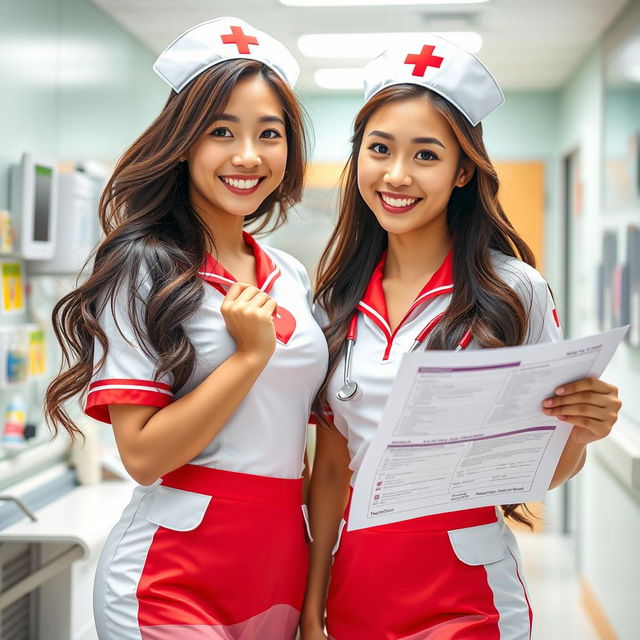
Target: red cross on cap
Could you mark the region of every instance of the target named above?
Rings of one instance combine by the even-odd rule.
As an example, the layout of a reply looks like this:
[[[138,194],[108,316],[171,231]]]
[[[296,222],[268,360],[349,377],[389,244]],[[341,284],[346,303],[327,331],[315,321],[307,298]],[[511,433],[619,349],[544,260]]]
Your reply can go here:
[[[238,47],[238,52],[242,54],[249,54],[251,53],[249,45],[259,45],[257,38],[245,34],[240,26],[231,26],[231,34],[226,34],[220,36],[224,44],[234,44]]]
[[[433,45],[423,45],[421,52],[418,54],[408,54],[405,60],[405,64],[414,64],[414,69],[411,75],[422,77],[424,76],[428,67],[432,67],[439,68],[443,61],[442,57],[432,55],[435,48]]]

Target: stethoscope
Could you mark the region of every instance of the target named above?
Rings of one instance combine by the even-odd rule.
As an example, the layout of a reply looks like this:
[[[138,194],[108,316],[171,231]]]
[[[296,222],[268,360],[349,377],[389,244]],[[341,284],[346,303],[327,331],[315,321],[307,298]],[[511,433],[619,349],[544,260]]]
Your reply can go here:
[[[336,393],[336,397],[343,402],[349,401],[355,397],[359,389],[358,383],[350,378],[353,351],[357,336],[357,331],[358,311],[356,311],[351,318],[350,324],[346,339],[346,350],[344,372],[344,379],[342,388]],[[416,337],[409,351],[412,352],[418,349],[424,342],[436,325],[446,313],[442,312],[431,320]],[[465,349],[471,341],[472,337],[471,329],[468,329],[459,342],[455,351],[460,351]]]

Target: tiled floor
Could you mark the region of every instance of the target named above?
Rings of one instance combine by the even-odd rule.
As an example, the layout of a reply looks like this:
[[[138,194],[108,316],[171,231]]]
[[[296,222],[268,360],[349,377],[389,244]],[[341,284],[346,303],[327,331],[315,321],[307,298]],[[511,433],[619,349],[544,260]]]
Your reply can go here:
[[[562,536],[554,534],[539,534],[517,533],[534,612],[534,629],[533,640],[595,640],[599,639],[580,600],[578,576],[575,568],[573,548],[569,540]]]

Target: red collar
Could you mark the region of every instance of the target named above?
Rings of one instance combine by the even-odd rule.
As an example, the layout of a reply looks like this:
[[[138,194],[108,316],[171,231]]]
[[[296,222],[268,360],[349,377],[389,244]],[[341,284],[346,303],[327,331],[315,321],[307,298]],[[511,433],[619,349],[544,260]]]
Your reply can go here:
[[[385,251],[373,272],[362,299],[358,306],[358,310],[370,317],[373,321],[385,334],[388,340],[392,340],[395,334],[405,322],[411,313],[420,305],[437,296],[450,294],[453,290],[453,258],[451,249],[438,269],[432,276],[417,296],[403,319],[394,332],[391,331],[385,297],[382,283],[387,252]]]
[[[277,279],[281,274],[280,270],[269,256],[249,233],[243,231],[243,237],[245,244],[252,249],[256,263],[256,278],[259,288],[263,291],[268,293]],[[213,256],[207,253],[200,269],[199,274],[201,277],[224,295],[225,295],[230,285],[236,282],[234,276],[227,271]]]

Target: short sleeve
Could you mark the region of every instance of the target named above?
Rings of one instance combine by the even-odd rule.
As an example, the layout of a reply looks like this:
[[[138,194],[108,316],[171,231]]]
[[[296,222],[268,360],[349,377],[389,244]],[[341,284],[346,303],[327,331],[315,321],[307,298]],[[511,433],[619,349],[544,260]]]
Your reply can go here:
[[[171,403],[173,399],[172,384],[173,378],[170,373],[155,381],[157,360],[155,352],[149,343],[136,334],[130,320],[128,298],[128,283],[121,283],[113,299],[107,300],[97,320],[106,335],[108,347],[104,363],[98,367],[103,351],[98,341],[94,340],[94,371],[89,387],[85,407],[85,413],[96,420],[111,424],[108,407],[116,404],[153,406],[161,408]],[[144,332],[143,315],[140,308],[146,299],[150,288],[148,278],[138,277],[138,290],[140,307],[136,307],[138,324]]]
[[[494,254],[494,263],[499,275],[518,293],[527,314],[527,332],[524,344],[533,344],[553,342],[559,342],[563,340],[563,334],[554,300],[548,284],[540,273],[533,267],[517,259],[499,254]]]
[[[553,342],[559,342],[563,340],[563,334],[553,297],[548,285],[540,275],[540,281],[532,282],[532,291],[528,307],[529,311],[528,320],[528,329],[525,344],[533,344]]]

